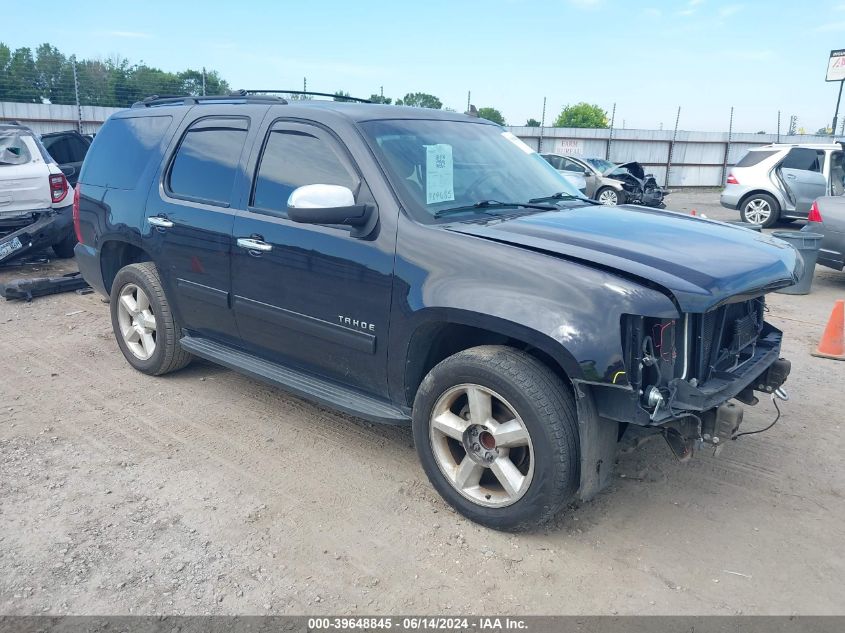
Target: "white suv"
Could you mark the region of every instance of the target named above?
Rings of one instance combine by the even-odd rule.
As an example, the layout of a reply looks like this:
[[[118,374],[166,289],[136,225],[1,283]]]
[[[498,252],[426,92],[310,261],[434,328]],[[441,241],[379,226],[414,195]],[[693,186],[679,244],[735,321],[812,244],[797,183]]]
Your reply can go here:
[[[30,251],[35,251],[51,246],[58,257],[66,258],[73,257],[73,249],[76,242],[72,216],[73,190],[59,167],[43,146],[36,134],[26,127],[15,124],[1,124],[0,129],[0,264]]]
[[[720,199],[722,206],[738,210],[743,221],[768,227],[780,220],[806,219],[814,199],[827,195],[841,195],[843,187],[843,143],[830,143],[826,144],[775,144],[751,148],[728,173],[725,186]]]

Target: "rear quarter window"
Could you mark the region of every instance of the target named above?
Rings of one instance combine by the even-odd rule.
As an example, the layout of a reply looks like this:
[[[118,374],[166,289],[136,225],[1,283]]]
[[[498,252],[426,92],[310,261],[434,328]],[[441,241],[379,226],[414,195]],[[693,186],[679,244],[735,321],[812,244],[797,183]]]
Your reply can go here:
[[[135,188],[141,175],[153,157],[159,155],[157,150],[172,119],[170,115],[126,118],[113,118],[107,121],[96,137],[86,157],[80,177],[82,183],[114,188],[131,190]]]
[[[758,164],[768,158],[778,153],[778,150],[753,150],[748,152],[734,165],[737,167],[750,167]]]

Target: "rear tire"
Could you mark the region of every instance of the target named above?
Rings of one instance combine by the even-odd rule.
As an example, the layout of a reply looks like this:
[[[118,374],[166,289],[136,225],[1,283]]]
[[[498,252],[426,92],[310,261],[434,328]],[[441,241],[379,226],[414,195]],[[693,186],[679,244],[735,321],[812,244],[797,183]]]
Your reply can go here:
[[[624,191],[617,190],[612,187],[606,186],[599,189],[596,194],[596,200],[603,205],[608,206],[616,206],[625,204],[626,200],[626,195]]]
[[[763,193],[757,193],[750,196],[743,200],[740,206],[740,215],[743,222],[760,225],[764,228],[768,228],[774,225],[778,220],[781,212],[778,202],[773,196]]]
[[[77,243],[77,239],[74,232],[70,231],[67,236],[60,241],[52,245],[52,249],[58,258],[67,259],[74,257],[74,248]]]
[[[519,531],[535,527],[550,520],[574,495],[578,487],[580,470],[577,413],[572,390],[545,365],[526,353],[504,346],[480,346],[457,353],[435,366],[422,382],[416,396],[413,411],[413,435],[420,461],[431,483],[450,505],[471,520],[496,530]]]
[[[127,361],[137,370],[150,375],[160,375],[181,369],[190,363],[192,356],[181,348],[179,343],[180,329],[175,321],[162,287],[156,267],[151,261],[126,266],[118,272],[112,285],[110,300],[111,319],[114,333],[119,346]]]

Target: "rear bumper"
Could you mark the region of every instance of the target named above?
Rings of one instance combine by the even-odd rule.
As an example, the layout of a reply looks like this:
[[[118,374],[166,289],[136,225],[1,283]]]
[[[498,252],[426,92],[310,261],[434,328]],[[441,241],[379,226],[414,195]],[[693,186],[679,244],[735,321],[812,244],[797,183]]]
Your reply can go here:
[[[77,243],[74,250],[76,262],[83,279],[95,290],[106,297],[109,297],[109,292],[105,287],[101,269],[99,251],[91,247],[81,243]]]
[[[15,222],[6,224],[3,237],[0,237],[0,242],[4,243],[16,238],[23,246],[1,258],[0,263],[17,258],[27,253],[33,253],[47,248],[63,240],[72,230],[72,205],[56,209],[48,209],[34,212],[26,219],[22,219],[19,225]]]
[[[748,191],[746,187],[739,185],[726,185],[720,196],[720,203],[723,207],[735,210],[739,208],[740,201]]]

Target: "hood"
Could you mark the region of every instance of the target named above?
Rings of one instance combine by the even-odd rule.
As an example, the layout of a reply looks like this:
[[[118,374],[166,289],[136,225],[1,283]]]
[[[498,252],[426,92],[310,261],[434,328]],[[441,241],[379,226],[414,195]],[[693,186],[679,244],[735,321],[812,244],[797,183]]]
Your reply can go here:
[[[739,227],[687,215],[632,206],[595,206],[591,205],[529,215],[486,224],[458,223],[447,225],[449,230],[544,252],[607,269],[660,286],[671,294],[683,312],[704,312],[736,295],[768,291],[797,283],[803,264],[796,251],[783,241]]]
[[[610,169],[606,170],[603,174],[605,176],[612,176],[613,173],[619,171],[626,171],[639,180],[643,180],[645,176],[644,170],[640,163],[633,161],[620,164]]]

